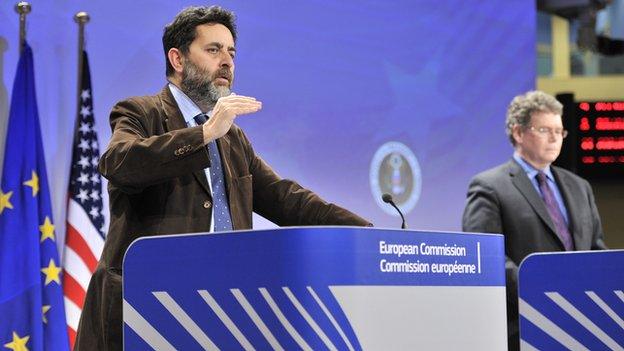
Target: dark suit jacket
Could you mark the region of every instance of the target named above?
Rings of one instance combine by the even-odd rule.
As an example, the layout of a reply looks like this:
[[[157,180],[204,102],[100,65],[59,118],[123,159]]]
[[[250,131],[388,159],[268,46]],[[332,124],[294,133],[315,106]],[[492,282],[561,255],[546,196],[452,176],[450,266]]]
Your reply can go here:
[[[466,205],[462,221],[463,230],[468,232],[501,233],[505,236],[506,270],[508,312],[508,333],[517,340],[518,332],[517,280],[518,266],[525,257],[533,252],[563,251],[564,247],[555,230],[555,226],[547,210],[544,202],[519,164],[513,159],[504,164],[479,174],[473,178],[469,186]],[[568,212],[570,233],[573,237],[576,250],[606,249],[603,239],[603,230],[591,187],[587,181],[568,171],[551,165],[552,172],[562,195]]]
[[[132,98],[118,103],[111,112],[110,120],[113,133],[108,148],[100,160],[99,170],[109,181],[111,219],[109,231],[98,267],[91,280],[81,318],[75,350],[121,350],[122,334],[121,273],[123,256],[130,243],[139,237],[166,234],[200,232],[207,232],[210,227],[212,200],[204,171],[209,165],[209,157],[204,145],[202,126],[188,128],[167,85],[158,95]],[[291,181],[280,178],[254,151],[249,141],[241,129],[234,125],[227,134],[216,141],[221,155],[233,227],[237,230],[252,228],[252,212],[254,211],[281,226],[296,225],[347,225],[366,226],[370,223],[347,210],[326,202],[310,191]]]

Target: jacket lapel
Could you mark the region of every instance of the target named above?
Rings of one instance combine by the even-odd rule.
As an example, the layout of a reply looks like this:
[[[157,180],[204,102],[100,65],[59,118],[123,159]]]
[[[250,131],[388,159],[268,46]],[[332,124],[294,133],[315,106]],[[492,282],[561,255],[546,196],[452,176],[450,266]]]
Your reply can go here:
[[[553,235],[560,241],[559,237],[556,234],[556,230],[553,222],[546,208],[543,200],[537,192],[523,169],[513,159],[509,163],[509,173],[513,184],[525,198],[533,209],[552,232]]]
[[[165,113],[165,118],[164,123],[165,131],[179,130],[188,127],[171,92],[167,84],[161,91],[159,95],[162,107]],[[211,196],[210,188],[207,181],[205,172],[202,170],[193,171],[193,175],[207,194]]]

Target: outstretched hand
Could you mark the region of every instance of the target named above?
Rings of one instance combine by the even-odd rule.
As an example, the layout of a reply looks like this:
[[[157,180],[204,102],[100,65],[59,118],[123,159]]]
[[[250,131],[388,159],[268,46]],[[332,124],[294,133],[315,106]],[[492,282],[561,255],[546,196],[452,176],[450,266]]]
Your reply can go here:
[[[206,144],[213,140],[220,138],[228,132],[235,119],[239,116],[256,112],[262,108],[262,103],[254,98],[232,94],[228,96],[219,98],[213,110],[210,118],[203,126],[204,142]]]

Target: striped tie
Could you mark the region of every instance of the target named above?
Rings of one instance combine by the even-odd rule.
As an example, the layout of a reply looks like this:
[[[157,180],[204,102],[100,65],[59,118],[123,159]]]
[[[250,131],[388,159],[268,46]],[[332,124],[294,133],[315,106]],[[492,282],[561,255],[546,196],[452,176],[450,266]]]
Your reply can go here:
[[[566,224],[562,213],[556,201],[553,193],[547,183],[547,179],[546,174],[540,171],[537,176],[538,184],[548,211],[555,225],[557,232],[557,234],[563,243],[566,251],[570,251],[574,250],[574,244],[573,239]]]

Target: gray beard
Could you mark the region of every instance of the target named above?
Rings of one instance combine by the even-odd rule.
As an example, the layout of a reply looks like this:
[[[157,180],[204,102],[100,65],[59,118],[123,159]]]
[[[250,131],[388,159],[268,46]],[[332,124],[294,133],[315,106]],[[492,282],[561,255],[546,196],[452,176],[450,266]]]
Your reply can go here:
[[[231,89],[226,86],[217,86],[212,82],[211,75],[206,71],[202,69],[189,60],[187,60],[182,73],[181,89],[187,96],[201,108],[203,112],[207,112],[213,108],[219,98],[231,95]]]

